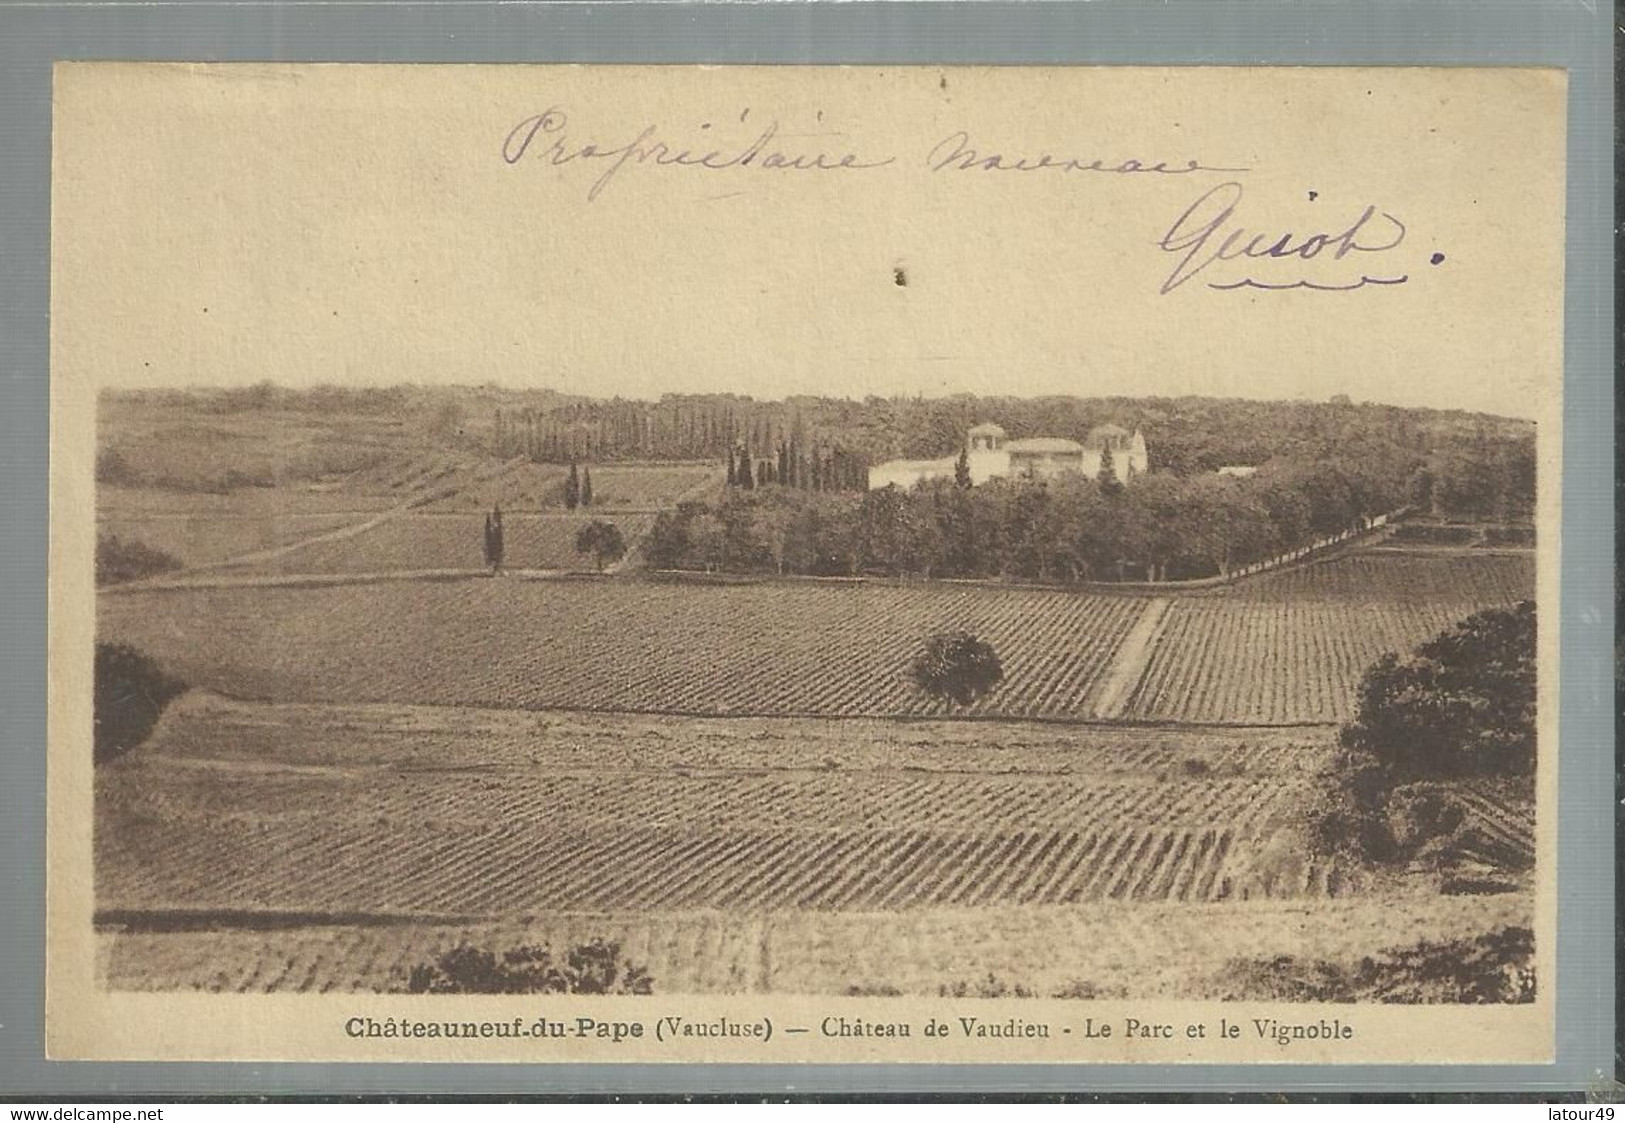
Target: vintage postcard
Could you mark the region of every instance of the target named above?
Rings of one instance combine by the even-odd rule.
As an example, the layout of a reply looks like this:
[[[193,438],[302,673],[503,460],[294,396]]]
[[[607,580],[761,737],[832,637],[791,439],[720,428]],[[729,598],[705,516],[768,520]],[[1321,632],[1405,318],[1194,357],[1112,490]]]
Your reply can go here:
[[[48,1050],[54,1058],[728,1062],[1539,1062],[1553,1056],[1554,881],[1565,73],[1533,69],[215,65],[62,63],[54,79]]]

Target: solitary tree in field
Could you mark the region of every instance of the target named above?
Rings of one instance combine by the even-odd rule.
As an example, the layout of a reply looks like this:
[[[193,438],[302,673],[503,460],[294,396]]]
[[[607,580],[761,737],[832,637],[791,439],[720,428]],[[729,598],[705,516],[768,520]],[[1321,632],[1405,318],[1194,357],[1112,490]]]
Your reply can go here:
[[[626,545],[621,531],[614,524],[600,520],[594,520],[581,528],[576,537],[575,548],[577,553],[593,554],[598,571],[602,572],[606,563],[621,559],[625,555]]]
[[[585,507],[591,506],[593,499],[593,489],[590,468],[583,466],[580,487],[580,506]]]
[[[1002,664],[993,647],[966,630],[933,634],[927,638],[912,667],[915,682],[930,695],[960,705],[968,705],[992,690],[1003,678]]]
[[[486,516],[484,535],[484,551],[486,563],[493,573],[500,573],[502,567],[504,554],[504,533],[500,504],[496,504],[492,512]]]
[[[574,510],[579,505],[581,498],[581,483],[576,464],[572,462],[570,466],[569,473],[565,486],[564,498],[567,509]]]

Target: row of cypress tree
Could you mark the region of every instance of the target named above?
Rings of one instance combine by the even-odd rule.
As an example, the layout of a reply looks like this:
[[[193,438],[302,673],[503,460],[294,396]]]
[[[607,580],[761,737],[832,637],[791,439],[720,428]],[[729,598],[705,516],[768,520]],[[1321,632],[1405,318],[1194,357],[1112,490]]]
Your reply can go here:
[[[578,466],[572,462],[566,482],[564,495],[566,507],[571,510],[592,505],[593,500],[593,490],[590,469],[582,465],[578,473]]]
[[[762,486],[775,485],[822,492],[868,490],[868,465],[863,459],[839,448],[827,451],[804,452],[795,439],[779,443],[776,454],[754,460],[748,445],[728,450],[727,486],[749,490]]]

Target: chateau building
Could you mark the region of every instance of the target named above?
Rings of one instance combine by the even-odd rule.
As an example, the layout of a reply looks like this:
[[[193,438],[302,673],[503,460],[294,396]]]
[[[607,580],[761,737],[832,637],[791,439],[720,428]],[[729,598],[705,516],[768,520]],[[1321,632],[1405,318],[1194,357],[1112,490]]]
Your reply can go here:
[[[1098,480],[1109,449],[1112,473],[1121,481],[1146,472],[1149,466],[1147,448],[1142,434],[1111,424],[1095,427],[1082,443],[1068,439],[1048,437],[1008,440],[1004,428],[987,422],[967,430],[965,453],[973,485],[999,478],[1048,478],[1072,471]],[[955,478],[957,454],[940,459],[888,461],[870,468],[870,489],[896,485],[905,490],[924,480]]]

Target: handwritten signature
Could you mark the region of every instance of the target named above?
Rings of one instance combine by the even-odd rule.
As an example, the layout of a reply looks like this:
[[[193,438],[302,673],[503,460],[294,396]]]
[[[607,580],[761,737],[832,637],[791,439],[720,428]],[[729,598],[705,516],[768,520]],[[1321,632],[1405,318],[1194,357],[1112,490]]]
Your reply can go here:
[[[716,132],[709,121],[700,125],[701,142],[681,143],[664,139],[658,125],[644,125],[632,138],[611,144],[571,136],[567,111],[555,106],[521,120],[504,137],[500,155],[508,165],[535,160],[554,167],[581,165],[598,169],[587,190],[587,201],[595,201],[627,167],[681,168],[710,173],[754,170],[793,173],[864,172],[898,164],[897,155],[860,152],[840,131],[795,132],[784,129],[776,117],[752,124],[750,108]],[[1396,249],[1406,240],[1407,226],[1393,214],[1368,204],[1353,220],[1335,230],[1278,233],[1249,228],[1237,216],[1245,191],[1233,178],[1208,189],[1185,209],[1155,244],[1178,259],[1158,290],[1166,296],[1200,276],[1213,291],[1350,291],[1364,287],[1404,285],[1410,278],[1407,273],[1360,273],[1353,277],[1282,275],[1277,271],[1237,277],[1213,266],[1244,259],[1281,266],[1318,260],[1340,262],[1353,255],[1382,254]],[[961,129],[942,138],[925,153],[924,166],[930,173],[1085,173],[1155,177],[1207,173],[1239,176],[1250,168],[1181,160],[1010,154],[973,146],[971,134]]]
[[[1396,249],[1406,239],[1406,226],[1398,217],[1369,204],[1344,229],[1300,234],[1251,231],[1237,221],[1236,214],[1243,197],[1243,187],[1231,180],[1209,189],[1187,208],[1156,243],[1162,251],[1182,256],[1160,287],[1160,294],[1169,294],[1218,263],[1240,259],[1312,261],[1327,253],[1332,261],[1341,261],[1353,254],[1379,254]],[[1374,276],[1363,273],[1351,280],[1319,281],[1298,277],[1275,281],[1246,277],[1236,280],[1208,282],[1208,287],[1223,292],[1250,288],[1272,291],[1299,289],[1319,291],[1349,291],[1371,285],[1399,285],[1409,280],[1408,275]]]
[[[675,146],[659,139],[657,125],[647,125],[631,140],[607,146],[596,142],[574,143],[567,135],[568,116],[562,108],[554,107],[520,121],[509,133],[502,144],[502,158],[511,166],[529,157],[557,166],[578,162],[603,164],[603,170],[589,187],[587,199],[594,202],[627,164],[688,167],[711,171],[749,169],[809,172],[874,169],[895,163],[896,157],[867,158],[852,150],[829,152],[814,146],[786,142],[843,136],[836,132],[812,134],[782,133],[779,121],[770,119],[747,143]],[[750,115],[748,107],[738,119],[744,124]],[[704,123],[700,131],[710,131],[711,123]]]

